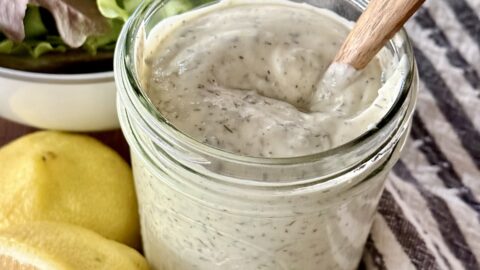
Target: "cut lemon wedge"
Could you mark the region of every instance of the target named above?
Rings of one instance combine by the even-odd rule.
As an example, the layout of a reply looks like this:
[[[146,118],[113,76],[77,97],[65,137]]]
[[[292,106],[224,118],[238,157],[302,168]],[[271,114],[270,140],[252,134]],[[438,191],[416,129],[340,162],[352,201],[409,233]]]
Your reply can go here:
[[[51,222],[35,222],[0,230],[0,269],[5,270],[148,270],[148,265],[144,258],[135,250],[129,247],[105,238],[91,231],[78,226],[63,223]]]

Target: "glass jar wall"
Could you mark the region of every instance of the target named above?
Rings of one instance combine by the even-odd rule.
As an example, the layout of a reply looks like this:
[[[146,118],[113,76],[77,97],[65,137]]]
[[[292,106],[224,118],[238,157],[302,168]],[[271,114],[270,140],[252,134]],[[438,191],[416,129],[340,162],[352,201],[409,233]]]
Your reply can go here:
[[[255,158],[236,155],[198,142],[176,129],[156,110],[145,95],[139,82],[144,42],[155,25],[169,15],[168,6],[173,0],[144,3],[125,27],[117,47],[115,69],[118,92],[118,107],[122,128],[132,150],[132,162],[138,196],[145,254],[154,270],[202,270],[261,269],[272,270],[355,269],[359,261],[387,175],[399,156],[408,133],[417,93],[417,76],[412,52],[408,39],[403,31],[393,38],[385,50],[391,54],[392,61],[384,64],[392,66],[407,62],[408,72],[397,77],[387,75],[385,81],[392,80],[399,93],[397,100],[390,111],[375,128],[353,141],[339,147],[309,156],[286,158]],[[315,6],[330,9],[351,20],[356,19],[365,5],[364,1],[351,0],[333,1],[312,1],[306,2]]]

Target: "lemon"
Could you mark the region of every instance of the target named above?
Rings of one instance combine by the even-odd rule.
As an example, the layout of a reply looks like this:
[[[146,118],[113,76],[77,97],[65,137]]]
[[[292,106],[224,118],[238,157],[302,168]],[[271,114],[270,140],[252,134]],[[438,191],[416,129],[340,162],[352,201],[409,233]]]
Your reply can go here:
[[[131,170],[124,160],[115,152],[91,137],[50,131],[43,131],[22,137],[0,149],[0,230],[16,224],[22,224],[34,221],[55,221],[69,223],[81,226],[94,231],[105,237],[128,245],[135,248],[139,247],[139,224],[136,199]]]
[[[73,225],[55,222],[35,222],[30,224],[26,224],[0,230],[0,269],[11,270],[145,270],[149,268],[145,260],[135,249],[105,238],[92,231]]]

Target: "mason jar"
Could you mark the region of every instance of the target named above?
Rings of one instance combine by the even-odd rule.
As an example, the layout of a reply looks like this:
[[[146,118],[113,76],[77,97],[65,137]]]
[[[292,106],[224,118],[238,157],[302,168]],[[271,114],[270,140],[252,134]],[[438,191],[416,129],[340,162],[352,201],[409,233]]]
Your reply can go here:
[[[384,53],[390,54],[392,61],[381,64],[387,69],[403,63],[407,68],[400,75],[384,74],[384,83],[391,83],[399,94],[391,109],[374,128],[350,142],[332,149],[311,155],[287,158],[257,158],[241,156],[202,144],[172,126],[151,104],[139,82],[143,43],[155,25],[169,14],[169,1],[159,1],[142,4],[126,25],[118,42],[115,60],[115,75],[118,92],[118,111],[122,129],[131,149],[132,162],[140,213],[144,254],[154,270],[284,270],[355,269],[359,262],[388,173],[399,157],[408,134],[417,94],[417,73],[411,46],[405,31],[401,31],[384,47]],[[307,0],[308,4],[332,10],[350,20],[355,20],[366,6],[366,0]]]

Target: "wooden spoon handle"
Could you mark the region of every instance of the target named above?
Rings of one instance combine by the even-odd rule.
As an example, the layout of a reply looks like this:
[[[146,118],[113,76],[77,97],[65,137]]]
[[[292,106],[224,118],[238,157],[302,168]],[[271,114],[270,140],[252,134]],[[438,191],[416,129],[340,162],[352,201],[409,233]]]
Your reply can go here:
[[[336,62],[348,64],[359,70],[363,69],[394,34],[398,32],[403,25],[426,0],[371,0],[365,12],[361,15],[353,29],[348,36],[334,60]]]

